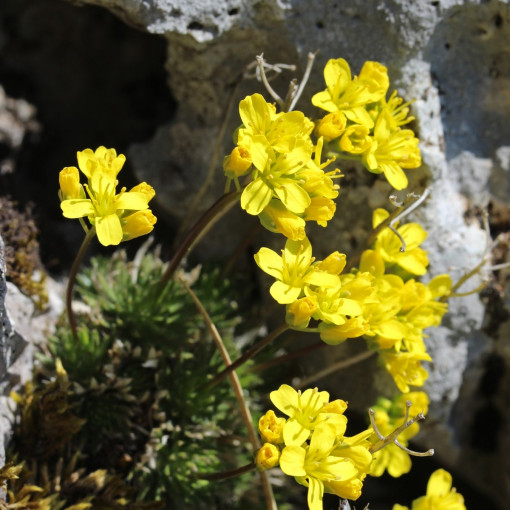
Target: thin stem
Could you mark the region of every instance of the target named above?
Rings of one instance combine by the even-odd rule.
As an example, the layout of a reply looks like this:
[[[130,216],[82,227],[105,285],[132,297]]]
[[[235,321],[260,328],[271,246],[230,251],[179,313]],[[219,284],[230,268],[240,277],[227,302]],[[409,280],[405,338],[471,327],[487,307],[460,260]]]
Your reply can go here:
[[[238,200],[241,194],[238,190],[221,196],[202,216],[187,235],[176,251],[159,283],[160,287],[164,287],[173,276],[180,264],[182,260],[189,252],[221,217],[229,211]]]
[[[261,229],[261,225],[259,221],[256,221],[249,230],[247,234],[243,238],[227,261],[222,270],[222,275],[228,275],[239,258],[245,253],[247,248],[253,240],[256,235]]]
[[[293,110],[302,94],[305,87],[308,81],[313,65],[317,52],[313,53],[310,52],[308,55],[307,65],[302,79],[298,89],[294,96],[293,95],[292,101],[287,111],[291,111]]]
[[[268,335],[253,346],[241,356],[233,363],[228,366],[209,382],[206,388],[209,389],[215,386],[227,376],[261,351],[266,346],[272,342],[276,338],[284,332],[289,329],[288,325],[284,323],[276,328]]]
[[[338,362],[325,369],[314,374],[300,381],[299,387],[303,387],[308,385],[312,382],[325,377],[339,370],[347,368],[353,365],[361,362],[373,356],[377,352],[373,351],[366,351],[347,359]]]
[[[276,93],[269,83],[266,76],[264,68],[264,61],[263,54],[256,56],[256,59],[262,82],[268,92],[283,110],[284,102],[280,96]]]
[[[203,317],[217,347],[224,363],[227,367],[231,365],[231,358],[217,329],[198,297],[184,280],[180,279],[180,283],[192,298],[199,312]],[[234,392],[240,408],[243,419],[248,430],[248,434],[255,452],[261,446],[256,432],[253,426],[253,422],[250,411],[244,398],[242,388],[238,377],[235,372],[231,372],[229,376]]]
[[[231,89],[221,125],[216,138],[210,163],[205,177],[199,190],[188,209],[187,213],[183,219],[176,235],[176,239],[180,239],[183,232],[187,229],[191,219],[197,207],[203,199],[205,193],[213,180],[215,175],[224,137],[233,108],[236,96],[244,77],[241,73],[236,80],[235,84]]]
[[[78,270],[80,266],[86,251],[90,243],[96,232],[94,225],[88,231],[76,256],[70,271],[70,273],[66,291],[66,307],[68,319],[74,339],[78,341],[77,330],[77,322],[72,307],[72,296]]]
[[[244,397],[241,384],[237,375],[234,371],[229,374],[232,387],[240,409],[243,420],[245,423],[254,453],[261,447],[260,441],[253,425],[253,421],[250,410]],[[223,341],[215,325],[201,302],[196,295],[185,281],[181,279],[180,283],[190,295],[207,325],[224,363],[227,367],[231,365],[231,359]],[[271,510],[276,509],[276,504],[267,473],[259,472],[266,502],[266,509]],[[215,480],[228,478],[242,474],[254,468],[256,464],[252,463],[248,465],[229,472],[224,472],[222,478],[217,478],[218,474],[212,479],[209,474],[206,479]]]
[[[215,473],[198,473],[194,476],[198,479],[213,481],[217,481],[224,480],[238,476],[249,472],[257,468],[254,462],[249,463],[249,464],[233,469]]]
[[[286,354],[261,363],[255,365],[247,369],[248,372],[259,372],[266,369],[279,364],[283,363],[310,353],[325,347],[328,345],[322,341],[318,341],[318,342],[295,351]]]

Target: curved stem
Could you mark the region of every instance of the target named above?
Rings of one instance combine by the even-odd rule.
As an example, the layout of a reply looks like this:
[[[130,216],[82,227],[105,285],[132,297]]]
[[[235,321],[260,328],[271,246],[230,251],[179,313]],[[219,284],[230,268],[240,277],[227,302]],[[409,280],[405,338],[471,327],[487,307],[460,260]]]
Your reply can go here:
[[[314,374],[300,381],[299,386],[300,387],[306,386],[312,382],[327,376],[339,370],[344,369],[353,365],[361,362],[371,357],[376,354],[376,351],[364,351],[359,354],[347,359],[342,360],[330,366],[325,369]]]
[[[94,225],[88,231],[76,256],[70,271],[70,273],[66,291],[66,307],[68,319],[74,339],[77,340],[77,322],[72,307],[72,296],[78,270],[87,249],[96,232]]]
[[[254,462],[249,463],[249,464],[230,470],[214,473],[199,473],[195,475],[197,479],[200,479],[212,481],[217,481],[224,480],[238,476],[247,473],[257,468]]]
[[[243,394],[243,390],[239,379],[235,371],[229,374],[230,381],[244,421],[246,426],[254,454],[261,446],[257,433],[254,427],[251,413]],[[195,303],[199,312],[203,317],[214,340],[224,363],[227,367],[231,365],[231,361],[230,356],[216,327],[200,300],[185,281],[181,280],[180,282],[189,294]],[[269,479],[266,472],[259,472],[264,494],[267,510],[276,510],[276,504]],[[254,468],[255,464],[252,462],[251,464],[229,471],[206,476],[208,480],[216,480],[228,478],[242,474]],[[221,475],[221,479],[217,477]]]
[[[286,354],[255,365],[247,369],[248,372],[258,372],[287,361],[297,358],[315,351],[316,350],[326,347],[328,344],[322,341],[320,341],[295,351]]]
[[[221,196],[201,217],[188,234],[180,245],[169,264],[159,283],[163,288],[173,276],[183,259],[193,247],[223,215],[227,213],[237,201],[242,193],[236,191]]]
[[[253,346],[234,362],[228,366],[209,382],[207,386],[207,389],[214,387],[233,371],[240,367],[240,366],[260,352],[263,348],[272,342],[276,338],[290,328],[286,323],[285,323],[276,328],[264,338]]]

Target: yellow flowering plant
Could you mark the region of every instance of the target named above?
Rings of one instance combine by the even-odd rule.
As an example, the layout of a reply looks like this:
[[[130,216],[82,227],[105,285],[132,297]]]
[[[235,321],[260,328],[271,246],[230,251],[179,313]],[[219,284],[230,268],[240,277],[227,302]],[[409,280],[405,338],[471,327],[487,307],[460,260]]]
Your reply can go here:
[[[326,228],[338,209],[340,170],[334,166],[341,158],[357,161],[373,174],[383,174],[392,187],[400,191],[409,184],[404,170],[417,168],[421,163],[418,138],[406,127],[411,121],[409,104],[394,92],[387,98],[390,85],[386,67],[377,62],[366,62],[356,77],[345,59],[329,59],[324,70],[326,89],[313,95],[311,104],[326,114],[314,121],[294,108],[299,97],[292,90],[284,101],[264,82],[276,103],[268,102],[260,92],[247,96],[239,102],[240,125],[233,134],[233,146],[222,162],[226,179],[225,194],[205,213],[181,243],[151,289],[159,307],[167,296],[166,289],[186,255],[216,221],[237,203],[249,215],[256,216],[265,229],[285,239],[280,252],[262,245],[253,257],[257,267],[274,279],[268,290],[274,300],[285,307],[285,322],[233,360],[208,312],[186,278],[179,278],[178,285],[187,292],[207,327],[225,367],[215,374],[202,374],[208,381],[189,390],[197,399],[228,377],[251,443],[250,463],[222,472],[195,472],[187,478],[179,472],[165,471],[165,476],[175,477],[176,483],[208,483],[258,470],[268,510],[276,508],[267,469],[277,468],[307,489],[308,509],[322,510],[325,492],[343,499],[358,500],[368,476],[380,476],[385,472],[397,478],[411,470],[411,456],[431,456],[432,450],[420,454],[407,448],[430,404],[426,392],[414,390],[424,385],[428,375],[426,363],[433,361],[427,350],[425,329],[439,326],[458,285],[446,274],[427,279],[429,259],[422,245],[428,234],[420,224],[404,220],[427,196],[408,195],[409,203],[390,212],[378,207],[371,218],[373,231],[360,253],[347,256],[340,247],[322,259],[317,258],[306,228],[310,221]],[[380,365],[389,373],[402,394],[392,399],[381,397],[370,411],[371,426],[352,436],[347,436],[347,403],[313,387],[301,391],[284,383],[268,397],[281,416],[269,409],[259,418],[257,435],[237,370],[287,329],[320,336],[319,345],[337,345],[352,339],[365,340],[367,348],[359,361],[377,353]],[[76,273],[89,243],[96,235],[101,245],[112,246],[151,233],[157,220],[148,206],[156,191],[145,181],[129,190],[119,186],[118,176],[126,157],[102,146],[77,152],[77,165],[64,168],[59,175],[61,210],[65,218],[78,219],[87,234],[71,270],[66,298],[69,321],[74,338],[78,339],[77,323],[72,311],[72,294]],[[451,476],[441,469],[432,475],[426,495],[413,503],[412,510],[463,508],[462,497],[451,488]],[[178,427],[165,422],[150,441],[161,439],[161,446]],[[194,431],[194,421],[186,431],[188,439],[208,434]],[[180,361],[198,356],[198,351],[184,353]],[[258,57],[259,72],[265,78],[263,57]],[[285,355],[264,362],[271,365],[284,361]],[[144,368],[152,368],[157,362],[151,359]],[[180,463],[186,455],[176,452]],[[301,355],[318,344],[303,348]],[[395,504],[394,510],[407,508]]]

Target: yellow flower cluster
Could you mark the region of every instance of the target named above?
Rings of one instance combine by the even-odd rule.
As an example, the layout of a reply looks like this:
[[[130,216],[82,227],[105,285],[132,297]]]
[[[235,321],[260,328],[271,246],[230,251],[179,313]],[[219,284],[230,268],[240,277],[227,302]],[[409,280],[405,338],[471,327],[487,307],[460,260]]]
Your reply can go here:
[[[117,155],[115,149],[107,149],[102,146],[94,151],[86,149],[77,153],[78,166],[88,180],[87,184],[81,185],[78,167],[66,167],[59,173],[59,196],[64,217],[69,218],[82,218],[87,217],[91,224],[95,227],[99,242],[104,245],[117,245],[121,242],[147,234],[152,231],[156,218],[148,207],[148,203],[155,195],[154,189],[145,182],[134,187],[128,192],[123,187],[118,194],[116,190],[118,183],[117,176],[124,164],[126,158],[123,154]]]
[[[379,63],[369,61],[364,64],[359,76],[352,78],[349,64],[343,59],[330,59],[323,70],[327,89],[314,95],[311,103],[329,113],[316,123],[316,133],[327,141],[329,149],[351,159],[359,160],[371,173],[383,173],[388,181],[397,190],[407,188],[408,181],[403,169],[418,168],[422,163],[417,139],[412,131],[400,128],[414,119],[408,116],[409,105],[394,93],[386,100],[389,84],[387,69]]]
[[[371,408],[375,411],[374,419],[376,427],[382,435],[388,436],[397,428],[403,424],[408,414],[414,416],[420,413],[425,415],[428,411],[429,399],[425,392],[419,391],[400,395],[391,400],[381,397],[378,400],[376,405]],[[409,472],[411,468],[411,459],[409,454],[394,443],[390,443],[380,450],[373,454],[373,460],[369,474],[376,477],[380,476],[386,471],[393,477],[398,477]],[[416,420],[412,425],[406,428],[398,437],[398,442],[406,448],[409,440],[419,432],[419,424]],[[406,400],[413,403],[406,415]],[[375,435],[370,438],[375,443],[379,440]]]
[[[333,201],[338,195],[338,187],[332,180],[339,174],[338,169],[327,173],[323,170],[330,162],[321,163],[322,138],[314,145],[310,136],[315,124],[299,111],[277,113],[274,105],[267,103],[260,93],[245,97],[240,103],[239,112],[243,124],[236,132],[235,140],[236,145],[231,154],[224,159],[223,166],[227,178],[234,181],[239,190],[239,177],[251,174],[251,182],[244,188],[241,198],[241,206],[248,214],[257,216],[264,227],[271,231],[281,233],[291,240],[297,241],[305,238],[305,221],[314,221],[323,227],[333,217],[336,207]]]
[[[431,476],[428,482],[426,495],[414,500],[412,504],[411,510],[466,510],[463,496],[455,491],[457,490],[452,487],[452,478],[449,472],[442,469],[437,469]],[[409,510],[408,507],[397,504],[395,504],[392,510]]]
[[[322,510],[323,506],[322,501],[324,492],[335,494],[343,498],[355,500],[361,495],[363,481],[370,469],[372,458],[369,448],[372,444],[367,440],[373,431],[369,429],[352,437],[344,436],[348,419],[343,414],[348,405],[342,400],[329,401],[329,394],[324,391],[319,392],[316,388],[300,392],[287,385],[282,385],[278,390],[270,394],[271,402],[288,418],[280,418],[271,410],[259,419],[259,431],[265,443],[257,455],[256,462],[260,469],[266,469],[278,465],[285,474],[294,477],[297,482],[308,488],[308,505],[310,510]]]
[[[408,245],[405,252],[400,252],[401,240],[387,227],[379,232],[373,249],[364,251],[358,268],[342,275],[346,262],[346,256],[336,251],[321,261],[316,261],[312,255],[312,246],[307,238],[301,241],[287,241],[281,255],[263,246],[255,256],[256,263],[264,271],[276,279],[269,291],[277,302],[286,305],[286,322],[293,328],[306,329],[312,319],[317,321],[321,339],[328,344],[336,345],[350,338],[365,336],[371,347],[379,352],[383,364],[393,377],[398,388],[403,392],[410,392],[410,386],[422,386],[428,375],[420,362],[432,360],[426,351],[424,340],[424,329],[440,324],[448,305],[438,300],[449,293],[452,283],[449,275],[438,275],[427,284],[416,281],[412,276],[425,274],[428,263],[427,254],[420,246],[427,234],[417,223],[410,223],[398,228],[398,232]],[[378,226],[389,214],[381,209],[374,213],[374,225]],[[390,273],[389,269],[399,274]]]

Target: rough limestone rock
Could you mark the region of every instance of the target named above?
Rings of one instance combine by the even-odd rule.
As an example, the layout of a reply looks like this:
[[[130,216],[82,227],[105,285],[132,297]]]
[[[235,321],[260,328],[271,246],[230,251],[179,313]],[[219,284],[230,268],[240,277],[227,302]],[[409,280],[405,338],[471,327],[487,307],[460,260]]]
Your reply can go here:
[[[262,52],[269,61],[297,64],[299,78],[309,51],[320,50],[309,84],[298,107],[314,117],[308,98],[324,87],[320,70],[329,58],[345,57],[356,74],[365,60],[378,60],[388,67],[392,83],[406,99],[416,99],[412,107],[423,156],[423,169],[410,172],[410,191],[431,190],[430,198],[414,215],[427,229],[432,275],[448,271],[456,278],[476,265],[485,254],[486,234],[476,222],[468,223],[465,213],[498,200],[500,209],[508,215],[508,193],[510,189],[510,59],[510,13],[508,1],[430,0],[323,0],[230,0],[69,0],[76,4],[94,4],[108,9],[132,27],[166,38],[168,83],[179,109],[171,122],[161,125],[150,141],[132,145],[128,156],[139,178],[149,181],[158,189],[159,206],[177,221],[191,208],[190,220],[208,207],[222,189],[224,180],[219,169],[222,155],[230,150],[232,131],[239,123],[235,104],[246,94],[264,90],[258,82],[241,76],[248,63]],[[477,295],[453,301],[443,326],[432,332],[427,344],[434,360],[427,388],[432,400],[427,443],[443,453],[442,461],[464,472],[476,486],[489,487],[504,508],[509,495],[510,460],[502,454],[508,444],[510,417],[502,396],[508,391],[510,352],[501,343],[509,329],[508,319],[485,334],[481,325],[493,322]],[[343,191],[338,202],[337,218],[325,237],[319,228],[312,231],[313,242],[325,250],[338,249],[348,252],[363,244],[370,226],[367,207],[388,206],[389,185],[363,170],[344,165]],[[216,243],[207,254],[231,252],[236,239],[234,231],[217,229]],[[285,74],[272,83],[282,96],[293,73]],[[476,288],[480,281],[474,278],[461,291]],[[227,105],[234,105],[221,131]],[[479,438],[491,437],[492,450]],[[503,306],[507,314],[510,307],[508,300]],[[484,469],[475,468],[474,458]]]

